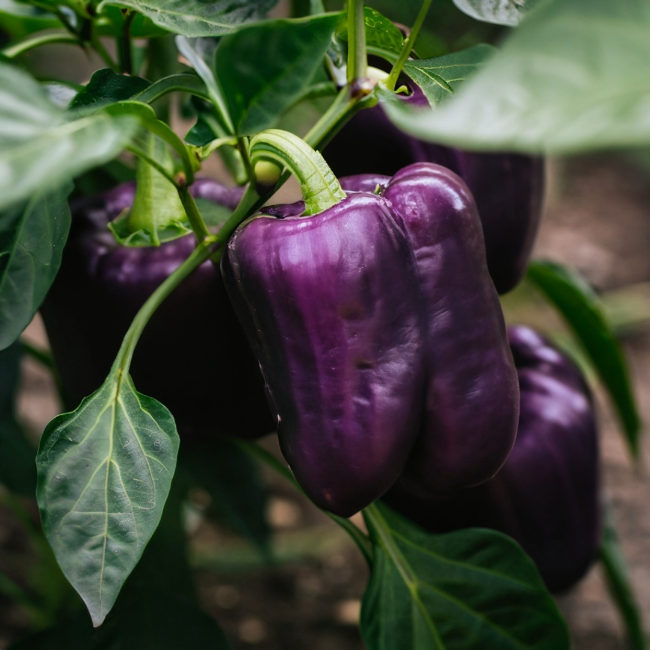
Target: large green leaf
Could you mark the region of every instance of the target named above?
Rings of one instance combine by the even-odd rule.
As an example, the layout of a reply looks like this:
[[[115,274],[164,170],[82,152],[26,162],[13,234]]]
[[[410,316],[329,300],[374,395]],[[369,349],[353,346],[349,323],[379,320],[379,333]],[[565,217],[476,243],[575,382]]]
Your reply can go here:
[[[399,105],[388,106],[388,114],[400,128],[422,139],[477,149],[563,154],[615,147],[636,147],[650,144],[650,122],[647,109],[650,104],[650,3],[644,0],[548,0],[534,9],[506,40],[500,52],[447,104],[435,111],[412,112]]]
[[[539,288],[563,316],[584,348],[608,391],[621,420],[625,437],[635,458],[639,453],[639,439],[641,431],[641,422],[633,392],[626,360],[612,328],[606,318],[601,301],[584,279],[572,271],[556,263],[545,261],[533,261],[529,267],[527,277],[535,286]]]
[[[327,14],[314,17],[294,20],[279,19],[244,28],[233,34],[223,38],[216,53],[216,74],[224,94],[236,133],[240,135],[252,135],[273,126],[284,111],[298,99],[322,62],[336,28],[341,19],[340,14]]]
[[[180,460],[196,483],[208,492],[212,498],[216,510],[230,527],[253,542],[264,556],[268,556],[271,531],[266,517],[267,493],[261,481],[257,464],[239,445],[226,439],[216,438],[201,444],[194,442],[186,446],[181,444]]]
[[[362,604],[361,631],[369,650],[474,650],[478,648],[546,650],[569,650],[569,638],[566,626],[532,562],[515,542],[500,533],[483,529],[470,529],[443,535],[428,534],[378,501],[364,511],[374,549],[373,572]]]
[[[161,522],[137,566],[127,581],[114,608],[100,628],[94,630],[87,614],[78,615],[63,621],[56,626],[11,647],[11,650],[173,650],[184,649],[227,650],[229,645],[218,624],[200,609],[196,601],[191,574],[186,557],[186,538],[181,517],[182,504],[173,488],[162,515]]]
[[[203,0],[104,0],[98,7],[99,13],[107,6],[118,6],[132,9],[148,17],[155,24],[174,33],[192,37],[215,36],[226,34],[246,22],[261,20],[270,9],[276,4],[278,0],[217,0],[210,2]]]
[[[138,120],[128,115],[115,116],[99,113],[71,122],[66,122],[66,114],[49,102],[42,88],[27,74],[11,66],[0,64],[0,211],[15,203],[59,186],[65,181],[77,174],[114,158],[129,141],[137,126]]]
[[[63,187],[45,194],[37,193],[29,200],[0,212],[0,351],[16,340],[32,319],[45,297],[59,269],[63,250],[68,234],[71,219],[67,199],[73,185],[67,182]]]
[[[434,106],[455,93],[466,79],[472,75],[494,55],[496,51],[494,47],[486,44],[480,44],[461,51],[435,58],[406,61],[403,71],[414,80],[422,89],[430,103]]]
[[[76,411],[58,416],[48,424],[41,441],[37,458],[38,480],[37,495],[45,534],[65,575],[86,603],[95,626],[100,625],[114,604],[125,581],[138,562],[160,520],[175,469],[179,440],[173,418],[167,409],[155,400],[138,393],[129,377],[114,369],[100,389],[83,401]]]
[[[17,343],[0,352],[0,482],[11,491],[27,496],[35,497],[36,475],[34,462],[35,450],[29,443],[15,417],[15,400],[20,372],[20,345]]]

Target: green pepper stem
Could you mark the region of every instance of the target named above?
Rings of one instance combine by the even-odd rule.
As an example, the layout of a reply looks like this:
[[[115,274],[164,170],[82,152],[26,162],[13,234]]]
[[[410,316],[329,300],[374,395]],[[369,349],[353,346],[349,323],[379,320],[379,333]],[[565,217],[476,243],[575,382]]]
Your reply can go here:
[[[409,35],[404,42],[398,58],[393,67],[386,82],[386,87],[390,90],[394,90],[400,73],[412,50],[420,31],[431,4],[432,0],[423,0],[420,10],[411,30]]]
[[[258,445],[238,438],[231,438],[231,440],[247,453],[270,467],[286,480],[292,484],[300,493],[306,496],[304,492],[289,469],[269,452]],[[368,563],[372,568],[373,558],[372,545],[368,536],[351,521],[334,514],[325,510],[321,511],[347,532],[359,549]]]
[[[113,365],[111,372],[120,372],[123,377],[128,374],[134,351],[138,341],[146,325],[156,310],[173,290],[196,269],[210,258],[212,245],[216,242],[216,236],[211,235],[200,243],[183,263],[172,273],[166,279],[151,295],[136,315],[124,338]]]
[[[347,71],[347,79],[349,83],[357,79],[362,79],[366,77],[367,71],[367,61],[365,35],[365,29],[363,5],[363,0],[348,0],[348,15],[347,19],[348,29],[348,48]]]

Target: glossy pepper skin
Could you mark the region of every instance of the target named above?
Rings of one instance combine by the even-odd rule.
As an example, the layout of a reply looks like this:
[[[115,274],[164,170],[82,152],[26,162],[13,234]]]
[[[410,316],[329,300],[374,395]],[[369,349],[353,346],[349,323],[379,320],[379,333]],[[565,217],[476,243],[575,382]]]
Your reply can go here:
[[[454,174],[444,167],[427,163],[418,163],[402,169],[385,185],[383,196],[401,218],[416,259],[417,274],[425,317],[425,353],[428,375],[424,418],[422,428],[401,481],[409,484],[412,490],[422,494],[439,494],[483,483],[492,477],[504,463],[514,444],[517,426],[519,395],[517,377],[507,340],[504,321],[497,295],[487,270],[481,229],[475,205],[466,185]]]
[[[428,530],[440,533],[467,527],[487,527],[501,531],[518,541],[535,562],[549,589],[554,592],[565,591],[583,576],[596,557],[601,528],[598,488],[599,484],[597,426],[590,391],[577,367],[544,338],[528,327],[510,327],[508,334],[518,371],[521,395],[521,405],[517,441],[505,465],[492,480],[451,499],[434,501],[416,498],[398,485],[384,497],[388,503]]]
[[[221,267],[236,310],[259,359],[279,422],[278,433],[284,454],[305,491],[320,506],[347,517],[376,499],[394,483],[411,457],[401,480],[427,495],[475,485],[491,478],[505,461],[513,445],[518,413],[518,387],[497,296],[487,271],[480,224],[473,199],[464,183],[455,174],[437,165],[421,164],[402,169],[387,185],[382,196],[356,192],[337,205],[314,217],[300,217],[301,204],[268,208],[269,215],[253,219],[234,234]]]
[[[407,242],[383,198],[360,193],[315,216],[278,219],[268,216],[254,218],[234,233],[222,262],[223,275],[238,315],[249,336],[267,383],[269,400],[278,418],[278,433],[283,453],[301,486],[317,505],[345,517],[353,514],[383,494],[401,473],[418,430],[423,398],[422,338],[417,288],[413,282],[413,261]]]
[[[248,437],[257,437],[273,430],[274,425],[265,400],[261,373],[230,305],[218,267],[207,261],[189,277],[166,299],[147,324],[135,352],[131,373],[138,390],[161,401],[174,414],[182,438],[200,438],[222,433]],[[41,310],[56,363],[60,373],[68,407],[73,408],[102,384],[110,369],[123,337],[137,312],[149,296],[186,258],[196,245],[192,234],[155,247],[130,248],[119,245],[106,225],[132,204],[136,187],[130,183],[72,205],[73,227],[64,253],[62,266]],[[191,189],[193,195],[233,209],[237,204],[242,190],[227,188],[210,179],[198,179]]]
[[[524,274],[540,222],[544,188],[544,162],[542,158],[517,154],[469,152],[421,141],[400,131],[390,122],[380,105],[357,113],[324,150],[323,155],[337,177],[365,174],[368,185],[362,189],[372,191],[378,182],[381,186],[401,168],[416,162],[431,162],[447,167],[464,179],[475,199],[483,227],[488,267],[498,292],[505,293],[518,284]],[[409,81],[413,93],[402,100],[413,106],[429,106],[428,101],[418,86]]]

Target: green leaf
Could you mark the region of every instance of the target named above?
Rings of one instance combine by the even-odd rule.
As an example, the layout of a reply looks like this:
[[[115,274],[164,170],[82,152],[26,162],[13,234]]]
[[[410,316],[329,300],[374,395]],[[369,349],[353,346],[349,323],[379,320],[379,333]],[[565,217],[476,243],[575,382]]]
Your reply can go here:
[[[202,147],[208,144],[218,137],[217,135],[206,121],[203,115],[199,114],[196,122],[188,132],[184,138],[186,143],[197,147]]]
[[[28,442],[21,427],[16,420],[15,413],[15,401],[20,373],[20,345],[16,343],[0,352],[0,482],[11,491],[25,496],[34,497],[36,486],[36,475],[34,462],[35,456],[35,450]]]
[[[244,28],[233,34],[223,38],[216,52],[216,75],[221,86],[236,133],[240,135],[252,135],[273,126],[281,115],[298,99],[322,62],[336,28],[341,19],[340,14],[327,14],[314,17],[294,20],[279,19]]]
[[[380,48],[383,50],[396,54],[400,53],[404,39],[401,31],[395,25],[392,21],[384,16],[378,11],[368,6],[364,6],[364,18],[366,41],[367,46]],[[339,38],[344,41],[348,41],[347,25],[340,34]]]
[[[635,650],[647,650],[648,642],[643,627],[640,607],[633,591],[626,564],[618,540],[611,507],[605,507],[604,527],[599,552],[601,562],[609,592],[618,610],[626,630],[630,649]]]
[[[129,99],[142,92],[150,86],[150,82],[139,77],[117,74],[109,68],[104,68],[94,72],[88,83],[75,97],[70,104],[69,108],[73,110],[82,108],[95,110],[105,105]]]
[[[464,147],[469,149],[537,153],[566,154],[616,147],[637,147],[650,144],[650,122],[647,108],[650,102],[650,3],[644,0],[548,0],[536,7],[505,41],[501,50],[453,99],[435,111],[406,112],[403,107],[391,106],[387,112],[399,128],[421,139]]]
[[[493,56],[496,50],[493,46],[486,44],[480,44],[461,51],[435,58],[409,61],[405,63],[403,71],[419,85],[432,106],[435,106],[455,93],[467,78],[471,76]]]
[[[233,134],[233,127],[223,95],[215,77],[214,70],[215,53],[218,40],[202,38],[190,39],[178,35],[175,40],[177,48],[182,56],[184,56],[205,84],[207,92],[212,104],[212,108],[216,113],[217,120],[215,124],[216,130],[220,136]],[[200,106],[200,101],[195,103]]]
[[[263,19],[266,13],[276,4],[278,0],[217,0],[209,2],[202,0],[104,0],[97,9],[101,13],[107,6],[116,6],[130,8],[148,17],[155,24],[171,32],[189,37],[218,36],[228,33],[244,23]]]
[[[202,443],[193,442],[181,446],[180,459],[196,483],[210,494],[217,510],[233,530],[246,537],[259,549],[262,555],[268,556],[271,531],[266,517],[267,493],[261,481],[257,464],[239,445],[226,439],[216,438]]]
[[[63,188],[44,194],[38,193],[25,203],[14,206],[0,213],[0,351],[16,340],[32,319],[45,297],[59,269],[63,250],[68,234],[71,218],[67,201],[72,185],[68,181]]]
[[[486,22],[499,24],[503,25],[514,26],[518,24],[525,14],[525,10],[529,9],[535,3],[531,0],[453,0],[454,4],[462,11],[473,18]]]
[[[113,609],[102,626],[94,631],[88,615],[84,613],[63,621],[58,625],[16,645],[10,650],[170,650],[186,649],[227,650],[230,645],[216,622],[199,609],[190,569],[187,562],[186,536],[181,515],[183,504],[176,476],[158,527],[137,566],[129,577]]]
[[[66,122],[66,114],[48,101],[45,93],[38,83],[22,71],[8,65],[0,64],[0,181],[0,211],[20,201],[55,188],[77,174],[114,158],[129,141],[137,126],[137,120],[129,115],[114,117],[100,113],[70,122]]]
[[[470,529],[443,535],[430,535],[378,501],[363,512],[374,545],[374,562],[372,575],[362,603],[361,632],[369,650],[474,650],[478,648],[545,650],[569,650],[569,638],[566,626],[532,562],[515,542],[499,533],[482,529]]]
[[[37,458],[38,482],[37,495],[45,534],[65,575],[86,603],[95,626],[100,625],[113,606],[125,581],[136,565],[159,522],[175,470],[179,441],[173,418],[167,409],[155,400],[137,393],[130,377],[115,369],[99,390],[84,400],[74,412],[58,416],[48,424],[41,441]]]
[[[625,358],[611,326],[607,321],[601,301],[584,279],[574,272],[556,263],[545,261],[533,261],[529,267],[527,277],[546,297],[563,316],[585,350],[608,391],[621,420],[625,437],[634,457],[638,458],[641,423],[630,380],[629,372]]]

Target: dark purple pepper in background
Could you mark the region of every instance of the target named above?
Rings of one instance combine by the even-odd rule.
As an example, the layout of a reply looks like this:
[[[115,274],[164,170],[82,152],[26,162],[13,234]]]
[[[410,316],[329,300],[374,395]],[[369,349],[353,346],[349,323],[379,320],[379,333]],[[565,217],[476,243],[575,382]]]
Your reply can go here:
[[[273,430],[274,426],[265,398],[261,373],[232,309],[218,267],[207,261],[179,286],[164,302],[149,321],[136,348],[130,372],[139,391],[157,399],[170,409],[175,418],[182,437],[207,437],[221,433],[255,438]],[[81,200],[72,206],[73,226],[63,257],[62,267],[41,309],[53,354],[62,379],[68,408],[75,408],[83,398],[98,389],[109,372],[122,340],[136,313],[150,295],[191,253],[195,245],[194,237],[189,235],[156,247],[130,248],[118,245],[106,224],[132,205],[136,185],[129,183],[97,196]],[[191,189],[193,195],[232,209],[238,204],[241,188],[227,188],[210,179],[198,179]]]
[[[515,440],[519,401],[517,380],[498,298],[487,270],[480,222],[472,196],[461,179],[449,170],[430,163],[407,167],[387,183],[382,196],[359,192],[315,217],[300,217],[304,207],[299,203],[268,208],[272,216],[257,217],[242,225],[231,239],[221,266],[231,298],[264,372],[284,454],[304,490],[319,506],[348,517],[383,494],[400,474],[417,437],[403,481],[427,495],[473,486],[491,478],[505,462]]]
[[[467,184],[475,199],[483,227],[488,266],[492,278],[499,293],[506,293],[520,281],[525,271],[540,221],[544,189],[544,162],[542,158],[510,153],[475,153],[424,142],[402,132],[390,122],[380,105],[357,113],[324,150],[323,155],[337,177],[365,174],[371,174],[389,177],[405,166],[418,162],[429,162],[443,165],[458,174]],[[428,106],[428,102],[418,85],[408,82],[414,93],[402,100],[414,106]],[[363,191],[374,191],[366,186]]]
[[[301,486],[316,504],[342,516],[350,516],[382,495],[400,475],[417,433],[423,406],[422,340],[418,293],[409,245],[382,198],[358,193],[316,216],[276,218],[263,216],[250,220],[234,233],[222,262],[224,278],[239,317],[253,345],[268,386],[269,398],[278,417],[278,433],[282,450]]]
[[[595,412],[590,392],[578,368],[544,338],[528,327],[509,327],[508,334],[519,376],[521,404],[517,439],[513,450],[501,471],[490,481],[478,487],[467,490],[448,500],[430,500],[414,497],[400,483],[385,496],[387,503],[429,531],[439,533],[470,527],[487,527],[503,532],[518,541],[535,562],[550,591],[560,592],[569,588],[583,576],[596,558],[601,530],[599,495],[598,446]]]

